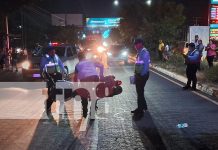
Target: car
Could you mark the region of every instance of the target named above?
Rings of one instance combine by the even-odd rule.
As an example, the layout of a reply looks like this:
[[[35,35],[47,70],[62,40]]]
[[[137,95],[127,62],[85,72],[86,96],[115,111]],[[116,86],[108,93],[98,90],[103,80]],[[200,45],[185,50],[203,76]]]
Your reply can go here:
[[[108,58],[108,63],[113,62],[119,62],[121,61],[125,63],[123,64],[128,64],[129,49],[126,46],[122,45],[111,45],[108,50],[107,52]]]
[[[41,78],[40,71],[40,62],[42,57],[43,57],[45,51],[46,50],[42,48],[41,50],[36,53],[33,53],[27,57],[29,58],[23,62],[22,63],[22,75],[24,79],[39,79]],[[76,46],[74,46],[67,44],[61,44],[59,45],[53,45],[53,46],[55,49],[57,55],[59,56],[63,63],[68,73],[72,73],[74,71],[75,67],[75,66],[78,61],[76,58],[77,51],[75,47]]]

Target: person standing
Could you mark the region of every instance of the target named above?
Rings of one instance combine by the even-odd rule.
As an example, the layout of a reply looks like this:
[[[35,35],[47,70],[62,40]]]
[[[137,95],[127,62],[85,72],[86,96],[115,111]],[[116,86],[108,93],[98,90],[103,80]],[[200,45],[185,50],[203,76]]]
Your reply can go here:
[[[199,38],[198,43],[196,47],[196,48],[199,52],[199,59],[198,70],[201,70],[200,63],[201,63],[201,59],[204,48],[204,46],[201,39],[200,40]]]
[[[198,44],[199,37],[200,36],[196,35],[195,36],[194,43],[196,48]]]
[[[150,59],[150,55],[148,51],[144,46],[144,41],[141,39],[136,39],[134,43],[135,48],[137,52],[137,56],[135,66],[135,83],[137,95],[137,101],[138,107],[134,110],[130,112],[135,114],[133,115],[139,115],[140,117],[143,116],[143,111],[146,111],[147,109],[147,104],[144,95],[144,88],[149,77],[149,69]]]
[[[191,86],[191,81],[192,83],[192,90],[196,90],[197,79],[196,74],[198,68],[199,60],[200,53],[199,52],[195,47],[195,43],[190,43],[189,45],[189,49],[188,54],[184,57],[186,57],[186,66],[187,64],[186,71],[186,75],[188,79],[187,83],[183,88],[183,90],[186,90],[190,88]]]
[[[162,62],[163,58],[163,54],[164,48],[165,50],[164,44],[162,40],[159,40],[158,52],[159,58]]]
[[[104,68],[103,64],[102,64],[98,62],[86,59],[86,55],[84,51],[83,53],[82,51],[78,53],[78,57],[79,61],[76,65],[75,67],[74,82],[79,82],[77,81],[84,82],[98,82],[99,80],[104,78],[103,72],[104,74]],[[83,112],[83,117],[85,118],[87,117],[88,107],[87,109],[88,105],[89,93],[84,92],[79,90],[76,90],[76,95],[78,95],[80,96],[82,101],[81,100]],[[97,68],[101,69],[100,70],[99,74],[96,69]]]
[[[216,55],[216,45],[215,45],[213,40],[211,39],[210,38],[209,43],[205,49],[207,52],[207,60],[209,67],[209,68],[213,67],[213,62],[214,58]]]
[[[163,59],[164,61],[168,61],[169,59],[169,55],[170,47],[168,42],[167,41],[163,52]]]
[[[42,75],[44,75],[43,77],[47,79],[48,97],[45,103],[46,106],[45,106],[47,117],[48,115],[49,119],[53,119],[53,117],[51,113],[51,107],[53,103],[56,99],[56,92],[55,85],[54,85],[57,81],[58,80],[62,80],[62,76],[67,73],[66,68],[65,70],[64,65],[58,56],[55,52],[55,48],[53,47],[48,47],[47,50],[47,54],[41,58],[40,67],[40,71]]]

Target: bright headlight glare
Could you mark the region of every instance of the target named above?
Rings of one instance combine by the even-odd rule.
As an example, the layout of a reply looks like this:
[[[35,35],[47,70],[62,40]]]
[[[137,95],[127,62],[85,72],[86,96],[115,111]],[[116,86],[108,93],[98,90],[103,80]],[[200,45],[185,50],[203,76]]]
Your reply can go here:
[[[21,52],[21,48],[16,48],[16,52],[19,53]]]
[[[122,56],[127,56],[128,52],[127,54],[127,51],[123,51],[125,52],[122,52]]]
[[[108,56],[112,56],[112,53],[108,52],[107,53]]]
[[[22,68],[25,69],[29,69],[30,65],[30,62],[28,61],[26,61],[22,63]]]
[[[97,48],[97,51],[101,53],[102,52],[106,50],[104,47],[100,46]]]

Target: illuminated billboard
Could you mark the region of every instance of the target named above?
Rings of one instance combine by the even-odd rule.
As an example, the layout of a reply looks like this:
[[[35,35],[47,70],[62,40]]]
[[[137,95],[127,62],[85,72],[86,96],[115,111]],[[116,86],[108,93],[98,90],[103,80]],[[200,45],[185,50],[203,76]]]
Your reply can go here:
[[[216,39],[217,41],[218,37],[218,24],[210,24],[210,34],[209,32],[210,39]]]
[[[91,28],[96,27],[118,27],[120,22],[120,18],[86,18],[86,23],[87,27],[93,27]]]
[[[218,4],[218,0],[211,0],[211,4]]]
[[[218,5],[211,5],[210,12],[210,24],[217,24],[218,22]]]
[[[209,11],[210,9],[209,16],[209,25],[210,23],[209,37],[210,39],[214,39],[218,40],[218,0],[211,0],[210,8]]]

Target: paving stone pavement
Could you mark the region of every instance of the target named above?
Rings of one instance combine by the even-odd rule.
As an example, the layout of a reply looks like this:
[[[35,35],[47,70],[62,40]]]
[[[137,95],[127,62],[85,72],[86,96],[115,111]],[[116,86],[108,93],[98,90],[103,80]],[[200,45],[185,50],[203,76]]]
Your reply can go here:
[[[148,105],[148,111],[144,113],[144,117],[137,121],[129,112],[137,107],[135,86],[129,84],[129,76],[133,74],[133,67],[129,66],[116,66],[109,69],[107,74],[114,74],[116,78],[122,80],[123,92],[122,94],[109,98],[105,98],[98,101],[97,119],[93,121],[88,121],[87,131],[80,131],[81,121],[81,110],[76,109],[79,104],[72,101],[66,102],[66,111],[68,115],[68,120],[60,123],[49,123],[42,120],[0,120],[0,149],[10,150],[19,149],[44,149],[48,150],[53,149],[67,149],[84,150],[88,149],[95,150],[124,150],[122,149],[137,150],[156,150],[154,149],[163,150],[165,149],[170,150],[208,150],[206,149],[214,150],[218,149],[218,119],[218,106],[198,96],[190,91],[182,91],[180,87],[166,80],[151,72],[150,77],[145,88],[145,94]],[[180,129],[176,128],[177,123],[188,122],[188,128]]]

